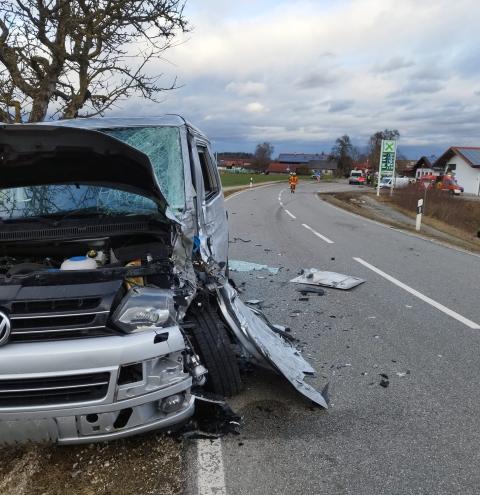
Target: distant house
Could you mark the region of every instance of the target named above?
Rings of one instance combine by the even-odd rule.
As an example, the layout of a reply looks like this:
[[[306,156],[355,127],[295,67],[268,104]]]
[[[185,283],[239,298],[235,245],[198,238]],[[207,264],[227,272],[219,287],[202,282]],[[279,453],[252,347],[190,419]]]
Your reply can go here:
[[[433,164],[429,157],[423,156],[416,162],[411,171],[407,175],[414,177],[418,179],[426,175],[438,175],[438,172],[433,169]]]
[[[252,164],[252,160],[250,159],[237,158],[233,158],[231,159],[220,159],[218,163],[218,166],[222,168],[228,169],[241,168],[247,168],[251,166]]]
[[[367,161],[361,162],[354,162],[353,165],[353,169],[356,170],[360,170],[366,172],[369,170],[370,170],[370,165],[368,159]]]
[[[277,161],[281,163],[292,165],[305,165],[312,161],[321,160],[327,160],[328,156],[323,153],[318,154],[292,153],[284,153],[280,154]]]
[[[329,159],[328,155],[321,153],[319,154],[291,153],[289,154],[280,154],[276,163],[276,168],[279,169],[283,166],[286,172],[294,172],[300,167],[306,167],[312,171],[312,173],[319,172],[326,174],[330,174],[337,170],[337,163]]]
[[[434,163],[432,168],[442,173],[447,173],[452,172],[459,185],[463,187],[465,193],[473,194],[479,196],[480,194],[480,147],[451,147],[439,158]]]
[[[399,176],[407,176],[412,175],[412,173],[414,169],[417,162],[414,160],[397,159],[396,162],[396,175]]]
[[[274,162],[271,162],[267,169],[268,174],[269,173],[283,173],[287,174],[291,171],[290,166],[289,164],[281,163],[277,161]]]

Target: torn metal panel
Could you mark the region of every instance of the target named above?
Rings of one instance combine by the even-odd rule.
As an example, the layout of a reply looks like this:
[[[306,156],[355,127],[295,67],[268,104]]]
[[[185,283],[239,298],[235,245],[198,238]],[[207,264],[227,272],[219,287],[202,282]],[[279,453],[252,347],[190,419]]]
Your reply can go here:
[[[305,375],[314,373],[314,369],[307,363],[300,353],[290,342],[286,342],[271,326],[260,312],[252,310],[241,301],[236,290],[227,282],[218,292],[219,305],[223,315],[235,336],[257,363],[280,373],[303,395],[317,404],[324,408],[328,408],[328,404],[322,395],[311,386],[304,381]]]
[[[289,281],[293,283],[311,285],[316,285],[339,289],[343,290],[347,290],[357,286],[365,282],[366,280],[355,277],[338,273],[326,271],[321,271],[314,268],[304,270],[303,274]]]

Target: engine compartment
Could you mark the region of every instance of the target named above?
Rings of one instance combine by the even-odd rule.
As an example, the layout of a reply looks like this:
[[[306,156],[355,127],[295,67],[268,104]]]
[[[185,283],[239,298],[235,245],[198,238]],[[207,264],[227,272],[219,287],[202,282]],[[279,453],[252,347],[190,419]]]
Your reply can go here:
[[[172,249],[164,236],[148,234],[137,234],[139,235],[113,236],[90,239],[83,239],[48,241],[37,241],[29,243],[0,243],[0,276],[8,278],[20,275],[26,275],[38,272],[46,272],[104,269],[133,266],[145,266],[160,262],[164,263],[168,261],[171,255]]]

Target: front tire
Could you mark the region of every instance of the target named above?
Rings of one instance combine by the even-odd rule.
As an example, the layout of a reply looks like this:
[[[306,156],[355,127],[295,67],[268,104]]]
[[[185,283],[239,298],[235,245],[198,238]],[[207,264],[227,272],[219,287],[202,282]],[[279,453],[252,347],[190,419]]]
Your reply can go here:
[[[211,306],[199,306],[190,310],[188,316],[188,322],[192,324],[189,333],[195,350],[199,355],[203,364],[208,369],[207,381],[204,387],[205,389],[221,396],[228,397],[238,394],[242,388],[242,385],[238,363],[225,327],[218,315]]]

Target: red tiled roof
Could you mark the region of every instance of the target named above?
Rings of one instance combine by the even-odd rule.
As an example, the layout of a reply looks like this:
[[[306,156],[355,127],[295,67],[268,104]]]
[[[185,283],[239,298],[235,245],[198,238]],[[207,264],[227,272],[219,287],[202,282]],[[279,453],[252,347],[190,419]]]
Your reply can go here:
[[[289,165],[284,163],[275,162],[271,162],[267,169],[268,172],[273,173],[288,173],[293,168]]]

